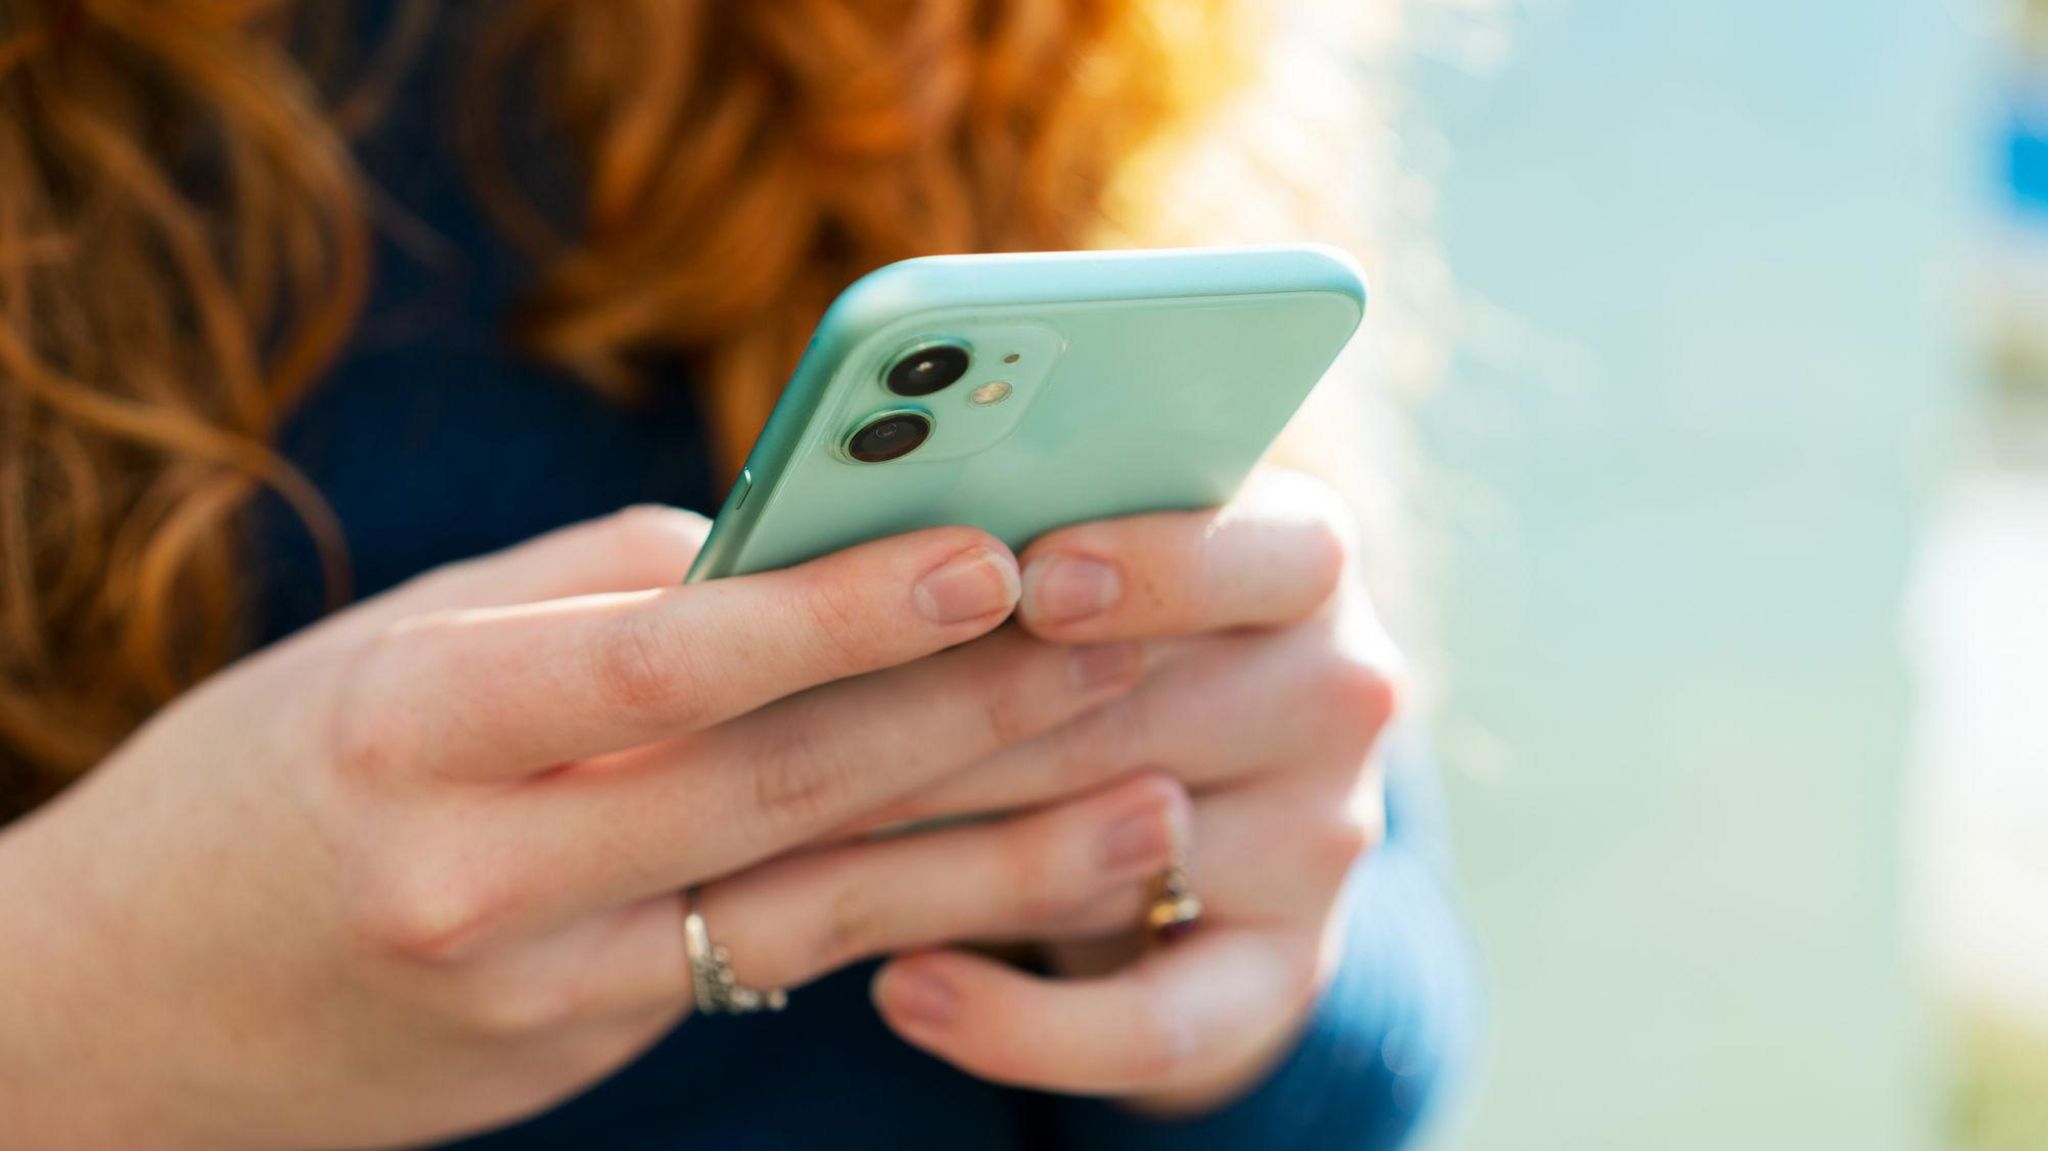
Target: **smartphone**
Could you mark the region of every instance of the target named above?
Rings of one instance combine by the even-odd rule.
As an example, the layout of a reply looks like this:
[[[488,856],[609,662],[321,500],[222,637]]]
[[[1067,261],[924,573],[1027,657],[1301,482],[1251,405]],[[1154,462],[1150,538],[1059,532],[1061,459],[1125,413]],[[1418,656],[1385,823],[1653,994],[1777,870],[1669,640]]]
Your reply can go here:
[[[876,538],[942,525],[973,525],[1018,548],[1051,529],[1087,520],[1218,505],[1229,498],[1356,331],[1364,315],[1367,288],[1354,260],[1332,247],[1296,245],[1213,249],[944,256],[909,260],[881,268],[850,286],[828,310],[727,498],[688,579],[692,582],[785,567]]]

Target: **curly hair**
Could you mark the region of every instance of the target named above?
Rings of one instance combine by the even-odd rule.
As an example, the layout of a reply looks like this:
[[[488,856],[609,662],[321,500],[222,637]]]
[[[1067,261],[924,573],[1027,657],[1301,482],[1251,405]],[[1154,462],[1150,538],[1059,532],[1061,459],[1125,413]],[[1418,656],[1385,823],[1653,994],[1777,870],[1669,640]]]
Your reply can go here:
[[[280,422],[347,342],[371,274],[366,188],[349,146],[408,41],[436,17],[434,0],[413,0],[341,92],[316,63],[350,56],[337,7],[280,0],[0,0],[0,817],[27,809],[96,762],[154,709],[246,648],[249,593],[240,561],[250,499],[266,487],[287,501],[322,546],[331,599],[347,598],[344,541],[318,494],[271,446]],[[820,312],[838,290],[878,264],[931,252],[1058,248],[1216,236],[1218,216],[1177,220],[1172,205],[1222,199],[1241,156],[1190,169],[1163,164],[1260,73],[1271,18],[1256,0],[515,0],[494,16],[472,55],[464,147],[489,211],[540,268],[507,328],[525,350],[624,400],[649,385],[632,368],[650,350],[688,356],[723,459],[735,468]],[[579,187],[573,212],[546,212],[504,162],[503,125],[541,115],[572,151]]]

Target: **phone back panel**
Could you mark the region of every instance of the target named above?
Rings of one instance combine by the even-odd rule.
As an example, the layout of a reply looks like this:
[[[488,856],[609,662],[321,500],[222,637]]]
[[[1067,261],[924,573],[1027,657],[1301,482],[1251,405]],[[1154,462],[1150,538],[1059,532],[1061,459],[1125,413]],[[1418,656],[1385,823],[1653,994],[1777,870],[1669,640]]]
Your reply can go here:
[[[976,525],[1018,548],[1050,529],[1086,520],[1219,504],[1230,496],[1348,341],[1363,316],[1366,289],[1354,263],[1331,248],[1294,246],[1268,248],[938,257],[891,264],[856,283],[830,308],[725,505],[689,579],[699,580],[783,567],[879,537],[940,525]],[[884,374],[906,350],[937,339],[964,344],[973,356],[966,377],[934,395],[908,399],[888,392]],[[847,436],[877,414],[908,409],[929,415],[934,431],[919,450],[888,463],[857,463],[844,451]]]

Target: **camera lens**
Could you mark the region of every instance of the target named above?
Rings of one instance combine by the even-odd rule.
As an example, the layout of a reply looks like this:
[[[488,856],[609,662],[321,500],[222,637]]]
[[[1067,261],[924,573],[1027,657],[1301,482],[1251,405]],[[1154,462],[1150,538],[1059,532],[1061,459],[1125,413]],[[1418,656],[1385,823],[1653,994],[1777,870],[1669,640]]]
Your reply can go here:
[[[959,345],[940,343],[917,348],[900,359],[887,372],[886,385],[892,393],[905,396],[924,396],[940,391],[961,379],[969,369],[971,358],[967,350]]]
[[[898,412],[881,416],[862,426],[849,437],[846,452],[856,460],[867,463],[887,462],[903,457],[921,446],[932,433],[932,421],[920,413]]]

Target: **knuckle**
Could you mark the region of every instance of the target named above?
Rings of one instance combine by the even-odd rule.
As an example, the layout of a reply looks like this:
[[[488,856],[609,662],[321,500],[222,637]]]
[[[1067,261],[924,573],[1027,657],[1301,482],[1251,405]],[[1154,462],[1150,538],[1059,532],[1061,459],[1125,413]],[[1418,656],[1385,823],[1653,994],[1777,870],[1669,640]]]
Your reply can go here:
[[[770,754],[756,761],[749,773],[754,812],[774,827],[810,824],[835,808],[835,800],[847,790],[849,767],[837,750],[818,734],[813,723],[799,721],[788,724],[777,748]]]
[[[336,776],[345,783],[369,783],[390,778],[405,757],[401,727],[384,712],[344,707],[332,722],[332,746],[329,761]]]
[[[1401,706],[1404,687],[1400,672],[1385,661],[1338,652],[1323,662],[1317,673],[1318,687],[1315,698],[1337,738],[1344,742],[1348,750],[1362,754],[1370,748]]]
[[[1038,717],[1041,705],[1030,687],[1013,683],[993,683],[983,691],[977,707],[978,724],[989,748],[1008,747],[1023,741],[1036,733],[1040,725]]]
[[[1374,816],[1345,813],[1342,817],[1325,822],[1316,830],[1309,843],[1315,858],[1314,869],[1321,878],[1340,881],[1377,848],[1383,837],[1383,821]]]
[[[668,643],[658,614],[636,610],[613,621],[607,635],[591,647],[591,678],[602,701],[626,715],[653,718],[666,718],[683,707],[688,695],[683,686],[686,678],[671,652],[675,645]]]
[[[1130,694],[1093,713],[1081,732],[1080,745],[1105,763],[1109,772],[1146,760],[1159,741],[1160,731],[1155,723],[1157,717],[1149,705],[1151,697]]]
[[[366,636],[341,662],[326,728],[329,742],[328,757],[337,774],[344,779],[361,782],[389,779],[408,759],[407,729],[402,717],[378,689],[412,652],[418,625],[382,628]]]
[[[1081,890],[1055,863],[1053,846],[1047,833],[1018,829],[1005,837],[1003,879],[1008,889],[1010,905],[1019,927],[1043,927],[1063,924],[1077,917],[1086,908],[1088,892]]]
[[[872,890],[864,884],[847,884],[834,893],[826,918],[825,927],[811,957],[811,973],[833,970],[873,953],[884,938],[883,915]],[[777,984],[787,980],[770,980]]]
[[[349,917],[355,936],[378,953],[431,967],[459,964],[473,955],[478,941],[500,918],[503,903],[472,877],[478,872],[416,857],[405,862],[384,864],[359,884]]]
[[[1068,679],[1074,648],[1048,643],[1008,629],[981,650],[990,657],[976,672],[971,687],[975,694],[975,715],[979,733],[991,748],[1009,747],[1035,737],[1052,724],[1074,692]]]
[[[1122,697],[1089,713],[1082,721],[1061,727],[1051,738],[1057,782],[1062,793],[1077,793],[1153,762],[1157,751],[1153,715],[1144,696]]]
[[[872,581],[860,579],[835,578],[824,572],[808,577],[796,601],[799,606],[799,620],[834,659],[835,666],[864,666],[872,661],[874,653],[889,640],[889,631],[875,620],[864,590]]]

